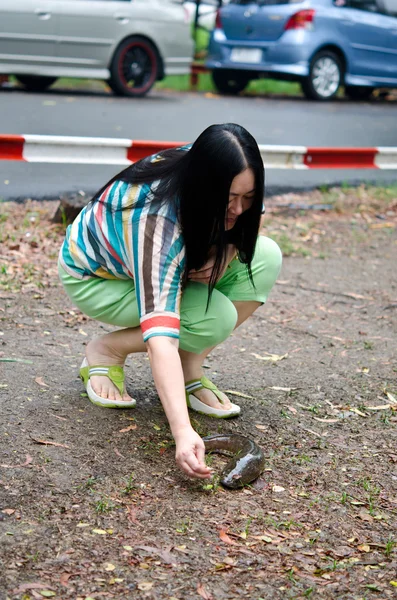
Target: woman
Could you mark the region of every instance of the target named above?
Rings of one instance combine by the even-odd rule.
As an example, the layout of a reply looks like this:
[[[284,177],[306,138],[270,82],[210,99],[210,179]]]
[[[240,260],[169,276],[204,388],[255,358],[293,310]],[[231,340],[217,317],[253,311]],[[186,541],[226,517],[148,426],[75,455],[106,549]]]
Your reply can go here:
[[[104,407],[133,407],[136,403],[125,390],[123,365],[128,354],[148,351],[154,381],[176,444],[176,462],[188,476],[209,479],[211,472],[204,462],[204,443],[190,424],[187,407],[210,416],[225,418],[239,414],[240,410],[203,375],[202,364],[212,348],[223,341],[265,301],[278,275],[281,264],[281,251],[271,239],[258,236],[263,209],[264,169],[258,146],[253,137],[241,126],[234,124],[209,126],[191,146],[166,151],[135,163],[116,176],[100,190],[68,229],[60,254],[59,274],[67,293],[80,310],[90,317],[120,328],[90,342],[80,372],[90,401]]]

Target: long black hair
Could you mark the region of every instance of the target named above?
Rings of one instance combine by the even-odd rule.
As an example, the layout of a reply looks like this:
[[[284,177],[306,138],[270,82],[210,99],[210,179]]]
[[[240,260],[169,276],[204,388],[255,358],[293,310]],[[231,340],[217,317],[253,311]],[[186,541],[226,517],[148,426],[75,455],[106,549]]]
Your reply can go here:
[[[110,180],[94,197],[92,201],[96,201],[109,184],[117,180],[138,184],[160,182],[152,188],[154,201],[175,203],[178,213],[186,250],[186,265],[183,284],[187,282],[190,269],[200,269],[212,255],[215,261],[209,287],[209,298],[223,268],[228,244],[231,240],[237,249],[239,260],[247,265],[249,276],[252,282],[251,263],[255,248],[259,227],[264,195],[264,168],[258,146],[252,135],[242,126],[231,123],[212,125],[204,130],[188,150],[174,149],[162,151],[154,161],[152,157],[143,159],[130,166]],[[251,207],[239,216],[232,230],[228,232],[224,229],[228,206],[230,189],[234,178],[248,168],[253,171],[255,183],[255,192]]]

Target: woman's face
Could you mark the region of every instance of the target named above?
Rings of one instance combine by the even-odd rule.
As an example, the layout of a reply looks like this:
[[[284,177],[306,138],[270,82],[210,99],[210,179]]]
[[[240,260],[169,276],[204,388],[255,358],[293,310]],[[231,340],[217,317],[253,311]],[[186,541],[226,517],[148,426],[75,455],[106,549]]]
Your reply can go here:
[[[239,174],[233,179],[229,194],[229,202],[225,222],[225,230],[229,230],[232,229],[236,222],[238,217],[244,212],[251,207],[254,199],[255,187],[255,180],[253,171],[249,168],[248,168]]]

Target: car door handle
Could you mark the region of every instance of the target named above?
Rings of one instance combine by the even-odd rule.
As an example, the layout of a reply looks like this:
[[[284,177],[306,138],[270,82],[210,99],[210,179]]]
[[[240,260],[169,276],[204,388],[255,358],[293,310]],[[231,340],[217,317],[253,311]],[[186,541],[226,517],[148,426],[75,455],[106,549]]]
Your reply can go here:
[[[123,24],[127,24],[129,21],[129,17],[125,15],[117,14],[113,16],[115,19]]]
[[[35,13],[40,20],[48,20],[51,18],[51,14],[46,11],[40,9],[36,9],[35,12]]]

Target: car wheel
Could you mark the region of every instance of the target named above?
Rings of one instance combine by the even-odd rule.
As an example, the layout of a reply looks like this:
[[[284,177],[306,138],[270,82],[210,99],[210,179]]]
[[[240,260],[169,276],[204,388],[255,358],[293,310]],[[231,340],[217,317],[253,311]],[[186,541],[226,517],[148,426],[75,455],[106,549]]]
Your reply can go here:
[[[302,90],[305,96],[309,99],[326,101],[336,96],[342,80],[343,73],[341,61],[337,55],[330,51],[321,51],[313,57],[311,62],[309,76],[302,81]]]
[[[370,87],[358,86],[345,86],[345,95],[351,99],[359,101],[369,99],[373,92],[374,88]]]
[[[237,94],[245,89],[251,79],[246,73],[242,73],[234,70],[217,69],[212,72],[212,78],[215,86],[220,93],[225,94]]]
[[[44,91],[54,83],[58,78],[54,77],[23,75],[17,75],[16,78],[24,87],[26,90],[30,91],[39,92]]]
[[[112,90],[118,95],[134,97],[141,97],[148,93],[154,84],[157,78],[159,67],[159,56],[154,46],[147,40],[138,36],[134,36],[126,40],[118,47],[113,58],[110,69],[111,75],[108,83]]]

